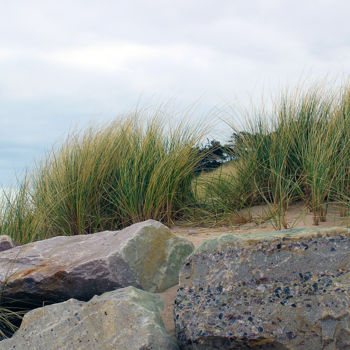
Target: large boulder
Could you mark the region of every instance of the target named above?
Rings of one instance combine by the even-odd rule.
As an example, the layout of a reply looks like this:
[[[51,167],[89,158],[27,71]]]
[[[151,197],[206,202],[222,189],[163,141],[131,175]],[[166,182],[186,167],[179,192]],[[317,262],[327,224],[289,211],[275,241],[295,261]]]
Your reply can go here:
[[[25,315],[21,327],[12,338],[0,342],[0,349],[5,350],[15,349],[36,350],[127,350],[178,350],[176,343],[169,337],[164,328],[159,312],[163,305],[160,296],[131,287],[128,287],[93,297],[89,302],[82,302],[75,299],[71,299],[62,303],[55,304],[33,310]]]
[[[176,330],[181,349],[278,349],[319,350],[350,349],[350,230],[342,228],[318,229],[294,229],[271,233],[262,233],[237,236],[228,234],[205,242],[186,260],[180,273],[180,286],[175,302],[175,318]]]
[[[12,240],[12,238],[7,235],[0,235],[0,252],[3,251],[13,248],[18,245]]]
[[[149,220],[131,226],[121,231],[107,231],[88,235],[70,236],[61,236],[35,242],[8,250],[0,253],[0,290],[4,287],[3,298],[21,301],[31,305],[64,301],[70,298],[76,298],[80,300],[88,300],[96,294],[128,286],[134,286],[152,292],[160,292],[178,283],[178,273],[183,260],[193,251],[193,246],[189,241],[174,234],[164,225],[154,220]]]

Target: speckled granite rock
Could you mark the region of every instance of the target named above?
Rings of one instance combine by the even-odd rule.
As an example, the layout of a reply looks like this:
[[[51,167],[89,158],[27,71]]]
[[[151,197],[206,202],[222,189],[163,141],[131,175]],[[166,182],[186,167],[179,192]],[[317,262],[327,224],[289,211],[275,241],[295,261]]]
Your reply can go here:
[[[60,303],[33,310],[26,314],[20,328],[12,338],[0,342],[0,349],[5,350],[137,350],[178,350],[178,347],[165,331],[159,312],[163,305],[161,298],[157,295],[131,287],[127,287],[95,297],[86,303],[73,299]]]
[[[7,235],[0,235],[0,252],[3,251],[13,248],[18,245],[12,240],[12,238]]]
[[[131,226],[121,231],[107,231],[88,235],[72,236],[62,236],[32,243],[11,249],[0,253],[0,289],[6,280],[6,286],[3,296],[41,305],[45,301],[49,303],[63,301],[72,297],[82,300],[89,300],[93,295],[131,285],[153,292],[160,292],[178,283],[178,273],[183,260],[193,251],[193,246],[189,241],[174,234],[164,225],[154,220],[149,220]]]
[[[176,330],[181,349],[209,350],[214,349],[251,349],[346,350],[350,349],[350,230],[341,228],[314,230],[294,229],[271,233],[252,234],[241,236],[228,234],[205,242],[187,259],[180,273],[180,286],[175,302],[175,316]]]

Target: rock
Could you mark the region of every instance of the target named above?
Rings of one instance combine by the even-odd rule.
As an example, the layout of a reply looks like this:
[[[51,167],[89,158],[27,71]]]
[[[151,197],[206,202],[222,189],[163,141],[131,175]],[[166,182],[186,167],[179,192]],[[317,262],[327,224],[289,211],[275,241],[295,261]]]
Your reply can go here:
[[[0,235],[0,252],[3,251],[13,248],[18,245],[12,240],[13,239],[9,236],[5,235]]]
[[[178,273],[183,260],[193,251],[193,246],[189,241],[174,234],[164,225],[154,220],[149,220],[131,226],[121,231],[107,231],[89,235],[71,236],[61,236],[28,244],[0,253],[0,289],[5,286],[3,295],[5,299],[10,297],[28,304],[38,304],[58,302],[73,298],[81,300],[88,300],[94,295],[131,285],[146,290],[154,292],[160,292],[178,283]]]
[[[188,233],[188,235],[194,235],[198,234],[198,231],[194,230],[189,230]]]
[[[206,241],[187,258],[180,272],[180,286],[175,302],[175,319],[176,331],[181,349],[252,349],[325,350],[350,349],[350,230],[342,228],[331,228],[315,230],[294,229],[271,233],[248,234],[239,236],[228,234]]]
[[[99,350],[146,350],[150,349],[159,350],[178,350],[176,343],[169,337],[164,328],[159,312],[163,305],[160,296],[131,287],[128,287],[93,297],[89,302],[82,302],[75,299],[71,299],[62,303],[55,304],[32,310],[25,315],[21,327],[12,338],[0,342],[0,349],[5,350],[15,349],[36,350]]]

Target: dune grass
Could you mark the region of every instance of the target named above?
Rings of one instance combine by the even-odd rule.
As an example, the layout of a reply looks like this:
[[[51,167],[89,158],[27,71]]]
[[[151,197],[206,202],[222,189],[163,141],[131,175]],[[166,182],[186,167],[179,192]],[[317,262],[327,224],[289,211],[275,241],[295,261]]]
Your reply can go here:
[[[11,336],[18,328],[16,324],[21,317],[14,310],[4,307],[0,307],[0,341],[6,338]]]
[[[60,147],[52,150],[47,156],[25,179],[19,186],[19,190],[14,199],[8,199],[1,219],[0,232],[8,234],[21,243],[58,235],[68,235],[85,234],[103,230],[115,230],[146,219],[154,219],[170,224],[183,214],[184,208],[194,201],[191,187],[195,168],[200,159],[194,149],[195,144],[199,141],[200,133],[197,129],[181,123],[170,129],[166,129],[163,119],[156,115],[141,123],[142,115],[136,114],[97,128],[90,128],[82,133],[71,134]]]
[[[83,132],[71,134],[60,147],[53,149],[18,185],[16,193],[3,193],[0,205],[0,234],[7,234],[21,244],[60,235],[86,234],[104,230],[115,230],[143,220],[156,219],[169,225],[180,219],[203,224],[241,224],[250,220],[248,209],[243,216],[241,210],[257,204],[267,204],[268,211],[266,215],[277,230],[290,227],[286,214],[290,204],[302,200],[313,215],[314,224],[327,220],[327,208],[330,203],[338,205],[340,217],[349,215],[350,207],[350,86],[345,84],[340,90],[327,89],[319,85],[284,93],[276,100],[272,111],[254,109],[240,129],[232,126],[232,133],[241,133],[240,146],[235,149],[238,158],[211,172],[195,175],[195,170],[201,159],[196,148],[203,135],[202,130],[180,123],[174,127],[168,127],[158,111],[151,117],[138,113],[102,126],[89,128]],[[24,312],[0,304],[0,340],[14,332],[19,319]]]
[[[146,219],[156,219],[169,225],[180,218],[204,222],[241,221],[250,220],[239,216],[242,209],[258,204],[267,204],[269,217],[277,230],[291,226],[285,218],[290,203],[302,200],[313,215],[315,225],[327,219],[327,207],[330,202],[339,206],[339,213],[343,216],[349,214],[350,200],[350,88],[346,84],[340,89],[327,89],[320,85],[314,85],[309,88],[286,92],[276,99],[271,112],[256,108],[248,115],[242,129],[232,128],[232,132],[240,133],[240,146],[235,149],[236,159],[212,172],[196,176],[194,170],[201,160],[195,148],[203,135],[201,131],[181,123],[170,128],[157,110],[151,118],[138,113],[113,122],[108,125],[88,129],[83,132],[70,135],[61,146],[52,150],[19,185],[15,196],[5,197],[0,215],[0,234],[7,234],[20,243],[61,235],[85,234],[103,230],[115,230]]]
[[[34,214],[33,204],[29,187],[29,180],[27,174],[22,181],[18,185],[18,190],[14,193],[10,193],[3,191],[1,198],[0,205],[1,209],[0,214],[0,234],[9,236],[19,243],[27,243],[35,240],[37,234],[38,224],[37,218]]]
[[[268,215],[276,229],[288,228],[289,224],[286,220],[286,213],[290,203],[302,200],[313,214],[314,225],[326,220],[328,202],[338,203],[341,216],[349,212],[350,184],[349,167],[350,161],[350,91],[348,86],[343,87],[339,93],[319,85],[314,85],[305,90],[299,89],[291,93],[287,92],[276,100],[272,112],[268,113],[264,110],[251,112],[244,125],[243,147],[238,148],[239,159],[231,163],[235,170],[228,173],[218,171],[197,181],[201,187],[201,200],[206,203],[207,212],[217,216],[219,211],[227,216],[237,215],[242,208],[263,203],[268,205],[269,211]],[[232,127],[233,132],[238,133],[243,130]]]
[[[23,306],[17,305],[15,300],[9,301],[8,299],[6,303],[3,302],[2,294],[2,290],[0,293],[0,341],[7,338],[11,337],[15,333],[19,327],[26,312],[28,312],[28,308]]]
[[[18,329],[21,323],[24,314],[29,310],[25,307],[21,307],[20,305],[16,305],[17,300],[10,298],[4,298],[3,294],[7,284],[9,276],[11,275],[7,275],[4,281],[2,281],[0,291],[0,341],[7,338],[12,336],[14,332]]]

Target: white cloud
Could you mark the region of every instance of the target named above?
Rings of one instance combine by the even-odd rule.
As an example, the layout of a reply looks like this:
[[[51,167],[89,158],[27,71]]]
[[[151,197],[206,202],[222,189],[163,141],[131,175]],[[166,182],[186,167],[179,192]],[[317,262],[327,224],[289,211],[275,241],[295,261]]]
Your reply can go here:
[[[110,44],[90,46],[65,50],[66,49],[54,51],[44,55],[43,58],[49,62],[57,64],[61,64],[78,69],[86,70],[96,72],[108,73],[121,71],[128,69],[128,65],[133,62],[147,60],[154,58],[157,54],[157,49],[144,45],[140,45],[129,43],[121,43],[117,44]]]
[[[210,111],[213,106],[233,101],[247,102],[250,95],[259,96],[263,89],[274,92],[288,83],[292,84],[301,78],[320,78],[347,75],[350,71],[350,27],[348,23],[350,4],[347,0],[321,0],[316,4],[314,0],[254,0],[248,1],[216,0],[136,0],[132,1],[98,0],[30,0],[15,0],[2,2],[0,16],[0,86],[0,140],[24,144],[16,150],[16,165],[32,162],[25,150],[30,144],[44,149],[79,121],[82,125],[90,120],[109,119],[134,107],[140,101],[147,105],[155,101],[166,101],[175,98],[179,106],[188,106],[202,96],[200,102],[203,111]],[[2,164],[0,182],[5,173],[10,174],[10,165]]]
[[[12,58],[10,57],[13,55],[13,51],[9,49],[3,48],[0,47],[0,62],[3,61],[7,61]]]
[[[134,66],[138,64],[147,66],[151,62],[162,62],[168,65],[188,65],[193,66],[199,69],[208,67],[208,62],[216,53],[212,50],[187,44],[157,45],[148,45],[129,42],[113,42],[65,50],[63,49],[44,54],[40,58],[50,63],[64,65],[82,70],[86,70],[94,72],[109,73],[132,71]]]

